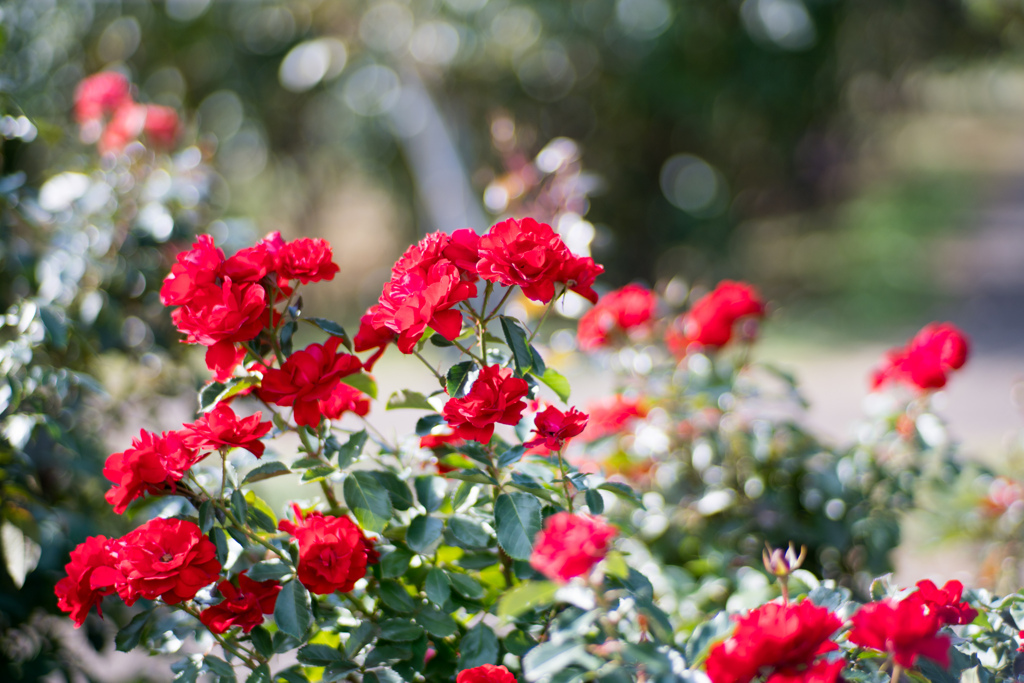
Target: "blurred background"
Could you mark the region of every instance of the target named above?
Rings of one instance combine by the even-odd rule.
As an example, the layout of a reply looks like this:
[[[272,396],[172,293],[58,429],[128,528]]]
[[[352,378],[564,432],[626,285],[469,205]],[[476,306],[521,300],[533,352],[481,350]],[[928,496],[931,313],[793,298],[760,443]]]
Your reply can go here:
[[[861,412],[869,372],[884,349],[902,342],[929,319],[952,320],[974,340],[973,359],[941,399],[967,454],[998,459],[1020,426],[1017,380],[1024,377],[1024,7],[1018,0],[356,0],[212,1],[11,0],[0,5],[0,133],[3,137],[0,309],[21,333],[11,308],[35,293],[87,323],[89,344],[61,338],[64,310],[42,308],[38,336],[55,368],[79,367],[99,376],[119,411],[112,429],[96,427],[96,452],[122,448],[138,426],[173,428],[191,418],[191,403],[171,410],[132,397],[172,394],[195,380],[179,347],[156,295],[167,254],[206,230],[230,252],[275,229],[287,236],[323,236],[333,243],[341,277],[309,292],[307,309],[352,324],[377,297],[396,256],[428,231],[486,227],[505,216],[530,214],[552,223],[575,251],[589,252],[606,267],[604,290],[639,280],[678,304],[727,277],[753,282],[774,305],[760,354],[797,372],[812,403],[811,425],[841,441]],[[95,150],[83,144],[69,112],[79,80],[101,70],[120,70],[135,84],[137,101],[171,106],[182,115],[188,146],[164,175],[149,176],[136,204],[102,202],[103,218],[60,219],[63,198],[86,167],[122,196],[140,176],[96,161]],[[125,211],[148,232],[129,235],[120,252],[83,265],[74,235],[116,225]],[[561,307],[564,327],[586,307],[572,298]],[[31,448],[7,427],[4,435],[18,453]],[[8,515],[27,536],[49,533]],[[64,420],[71,390],[50,412]],[[65,437],[83,424],[78,416],[62,423]],[[578,396],[608,390],[597,381]],[[153,177],[171,188],[152,194]]]

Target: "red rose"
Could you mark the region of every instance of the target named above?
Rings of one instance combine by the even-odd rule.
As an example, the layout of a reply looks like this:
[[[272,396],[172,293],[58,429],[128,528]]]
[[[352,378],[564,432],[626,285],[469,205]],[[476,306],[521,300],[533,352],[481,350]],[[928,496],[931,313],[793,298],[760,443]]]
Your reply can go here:
[[[145,117],[142,132],[146,137],[152,148],[162,150],[170,150],[174,148],[179,132],[179,119],[176,111],[170,107],[159,105],[146,105],[145,110]]]
[[[128,81],[122,74],[108,71],[99,73],[84,79],[78,84],[74,96],[74,117],[80,123],[101,119],[108,114],[112,113],[131,101]]]
[[[111,549],[111,540],[103,536],[89,537],[70,553],[70,560],[65,566],[66,576],[56,584],[55,591],[60,609],[69,613],[70,618],[75,622],[76,628],[81,626],[92,607],[96,606],[102,617],[102,612],[99,607],[103,597],[114,592],[118,584],[124,584],[124,578],[115,568],[117,560]],[[101,577],[104,572],[108,572],[108,583],[94,585],[93,575],[99,573]]]
[[[948,625],[962,625],[972,623],[979,613],[965,601],[961,602],[963,586],[959,581],[954,580],[948,581],[940,590],[931,580],[923,580],[916,583],[917,590],[904,599],[923,603],[928,612],[936,614],[942,623]]]
[[[596,264],[591,257],[578,257],[570,254],[570,258],[566,260],[557,278],[559,282],[566,283],[570,290],[584,297],[592,303],[598,303],[598,296],[592,287],[597,277],[604,272],[603,266]]]
[[[190,250],[179,253],[161,287],[160,294],[161,303],[166,306],[175,306],[187,304],[200,295],[215,287],[220,273],[221,266],[224,262],[224,254],[220,249],[215,247],[213,238],[208,235],[199,235]]]
[[[324,344],[314,344],[292,354],[279,369],[266,369],[257,394],[265,401],[283,406],[293,406],[293,414],[297,425],[316,427],[322,418],[319,402],[330,397],[341,378],[358,372],[361,368],[360,360],[351,354],[337,354],[340,338],[332,337]]]
[[[653,316],[657,305],[657,299],[653,292],[639,285],[628,285],[624,288],[606,294],[593,308],[581,317],[578,327],[579,346],[583,350],[591,350],[605,346],[609,343],[611,337],[618,333],[625,333],[646,327]]]
[[[325,240],[317,238],[301,238],[285,244],[278,254],[278,273],[283,277],[290,280],[298,279],[304,284],[325,280],[331,280],[341,269],[332,261],[333,255],[330,244]]]
[[[910,342],[906,348],[889,350],[882,366],[872,376],[872,388],[877,389],[888,383],[905,383],[923,391],[945,387],[950,372],[961,368],[966,362],[969,351],[969,343],[965,334],[950,323],[929,323]]]
[[[805,600],[799,603],[769,603],[736,619],[737,625],[731,637],[713,647],[709,653],[706,664],[707,672],[713,683],[745,683],[760,675],[771,673],[766,680],[780,683],[802,681],[818,683],[834,683],[842,667],[842,660],[830,663],[822,659],[814,661],[820,656],[839,648],[829,637],[842,625],[842,620],[826,609]]]
[[[924,602],[916,600],[903,600],[898,602],[886,600],[863,606],[852,618],[853,627],[848,636],[851,643],[892,655],[895,663],[906,668],[913,666],[918,656],[925,656],[945,667],[949,664],[950,639],[946,636],[937,634],[942,624],[937,613],[929,610]]]
[[[550,302],[555,296],[555,282],[564,281],[563,270],[567,263],[574,259],[561,239],[550,226],[527,217],[521,220],[509,219],[494,225],[479,241],[479,258],[477,269],[479,276],[486,280],[508,286],[520,286],[525,296],[532,300],[544,303]]]
[[[98,149],[102,155],[113,152],[119,152],[132,141],[136,140],[143,130],[146,118],[146,106],[128,102],[118,108],[104,129],[98,142]]]
[[[276,581],[257,582],[251,579],[243,571],[238,577],[238,587],[226,579],[216,586],[224,598],[221,602],[200,612],[200,620],[212,633],[221,634],[234,627],[240,627],[247,634],[264,621],[264,614],[273,614],[278,594],[283,587]]]
[[[495,424],[517,425],[526,406],[522,399],[529,391],[529,386],[525,380],[514,377],[511,370],[494,365],[482,368],[469,391],[463,398],[449,398],[443,409],[443,417],[459,438],[487,443],[493,435]]]
[[[394,342],[398,336],[391,330],[385,327],[375,328],[372,322],[380,309],[380,304],[371,307],[361,318],[359,330],[353,340],[354,351],[361,352],[376,348],[375,353],[363,363],[367,371],[372,371],[374,364],[383,354],[388,344]]]
[[[278,528],[293,535],[299,546],[298,580],[312,592],[323,596],[337,591],[346,592],[351,591],[357,581],[365,576],[368,562],[368,549],[372,549],[360,528],[348,517],[331,516],[316,512],[303,515],[297,506],[293,506],[297,521],[281,520]]]
[[[370,409],[370,397],[361,391],[349,385],[339,382],[328,397],[319,402],[321,413],[329,419],[336,420],[341,418],[344,413],[350,412],[360,416],[366,416]]]
[[[598,519],[560,511],[547,518],[544,528],[536,536],[530,562],[532,567],[550,579],[564,583],[575,577],[586,574],[607,555],[610,541],[618,534],[616,528]]]
[[[589,417],[587,425],[581,436],[582,440],[586,442],[594,441],[603,437],[623,431],[630,423],[645,418],[650,410],[641,399],[618,394],[589,404],[588,409]]]
[[[506,667],[488,664],[466,669],[458,673],[455,683],[516,683],[516,678]]]
[[[473,281],[477,280],[477,263],[479,259],[479,237],[474,230],[466,228],[453,232],[447,245],[442,252],[443,257],[455,264],[462,273],[464,277]]]
[[[176,485],[198,458],[196,452],[186,446],[178,432],[165,432],[159,435],[143,430],[126,451],[112,454],[106,461],[103,475],[115,485],[105,493],[106,500],[113,505],[116,514],[122,514],[130,502],[144,495],[175,491]]]
[[[258,412],[251,416],[240,419],[226,403],[220,403],[211,411],[205,414],[193,423],[184,426],[180,432],[186,446],[199,451],[206,451],[235,448],[242,448],[249,451],[258,458],[262,456],[265,450],[265,445],[261,440],[272,428],[271,421],[261,422],[262,413]]]
[[[464,439],[461,438],[454,433],[444,433],[440,434],[428,434],[421,437],[419,444],[420,448],[433,449],[441,448],[447,446],[451,448],[455,447],[464,443]]]
[[[564,413],[554,406],[550,406],[535,416],[534,421],[534,438],[524,444],[528,449],[542,444],[553,452],[561,450],[566,441],[582,433],[587,423],[588,416],[580,411],[573,407]]]
[[[125,577],[127,585],[121,596],[130,607],[139,597],[151,600],[160,599],[172,605],[191,599],[204,587],[216,580],[222,568],[216,556],[216,548],[195,523],[184,520],[159,518],[149,521],[117,541],[119,547],[117,567]]]
[[[224,261],[220,272],[226,277],[237,283],[248,282],[260,282],[267,274],[275,269],[275,258],[267,244],[263,242],[259,242],[251,247],[243,248]]]
[[[697,301],[688,312],[679,318],[675,325],[671,326],[666,335],[666,343],[674,354],[681,357],[687,354],[693,347],[719,348],[731,341],[735,324],[742,319],[764,317],[765,305],[757,291],[749,285],[740,282],[722,281],[717,288]]]
[[[262,286],[251,283],[236,283],[226,277],[220,286],[211,286],[183,306],[172,312],[172,319],[179,331],[187,335],[185,343],[197,343],[209,347],[222,342],[246,342],[258,336],[268,321],[267,295]]]

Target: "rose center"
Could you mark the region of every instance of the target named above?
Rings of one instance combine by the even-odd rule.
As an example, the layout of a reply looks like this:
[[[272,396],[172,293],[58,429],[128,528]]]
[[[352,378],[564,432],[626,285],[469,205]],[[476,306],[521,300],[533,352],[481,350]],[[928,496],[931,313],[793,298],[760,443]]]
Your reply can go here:
[[[168,562],[172,560],[173,559],[173,555],[169,553],[165,553],[161,558],[162,563],[163,562]]]

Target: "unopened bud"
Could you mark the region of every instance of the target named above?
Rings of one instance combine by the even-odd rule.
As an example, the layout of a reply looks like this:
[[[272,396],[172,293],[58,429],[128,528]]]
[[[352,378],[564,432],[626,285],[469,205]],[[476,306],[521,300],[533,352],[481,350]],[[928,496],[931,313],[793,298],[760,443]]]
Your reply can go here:
[[[798,555],[792,542],[784,552],[782,548],[772,549],[768,544],[763,552],[764,566],[769,573],[780,578],[788,577],[794,571],[802,566],[807,554],[807,547],[802,545]]]

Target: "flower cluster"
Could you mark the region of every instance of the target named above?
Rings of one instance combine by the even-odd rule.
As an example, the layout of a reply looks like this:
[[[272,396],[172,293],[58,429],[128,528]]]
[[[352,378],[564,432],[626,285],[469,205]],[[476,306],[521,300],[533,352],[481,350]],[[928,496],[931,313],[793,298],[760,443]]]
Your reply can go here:
[[[968,357],[969,343],[965,334],[951,323],[931,323],[918,332],[906,347],[890,350],[886,355],[882,365],[874,373],[871,380],[872,388],[877,389],[890,384],[904,384],[922,391],[940,389],[946,385],[950,373],[963,367]]]
[[[135,103],[132,97],[128,80],[121,73],[106,71],[89,77],[80,82],[74,96],[74,117],[82,127],[83,138],[91,142],[95,140],[101,153],[117,152],[133,141],[143,137],[150,147],[160,150],[170,150],[175,146],[180,130],[179,118],[175,110],[167,106]]]

